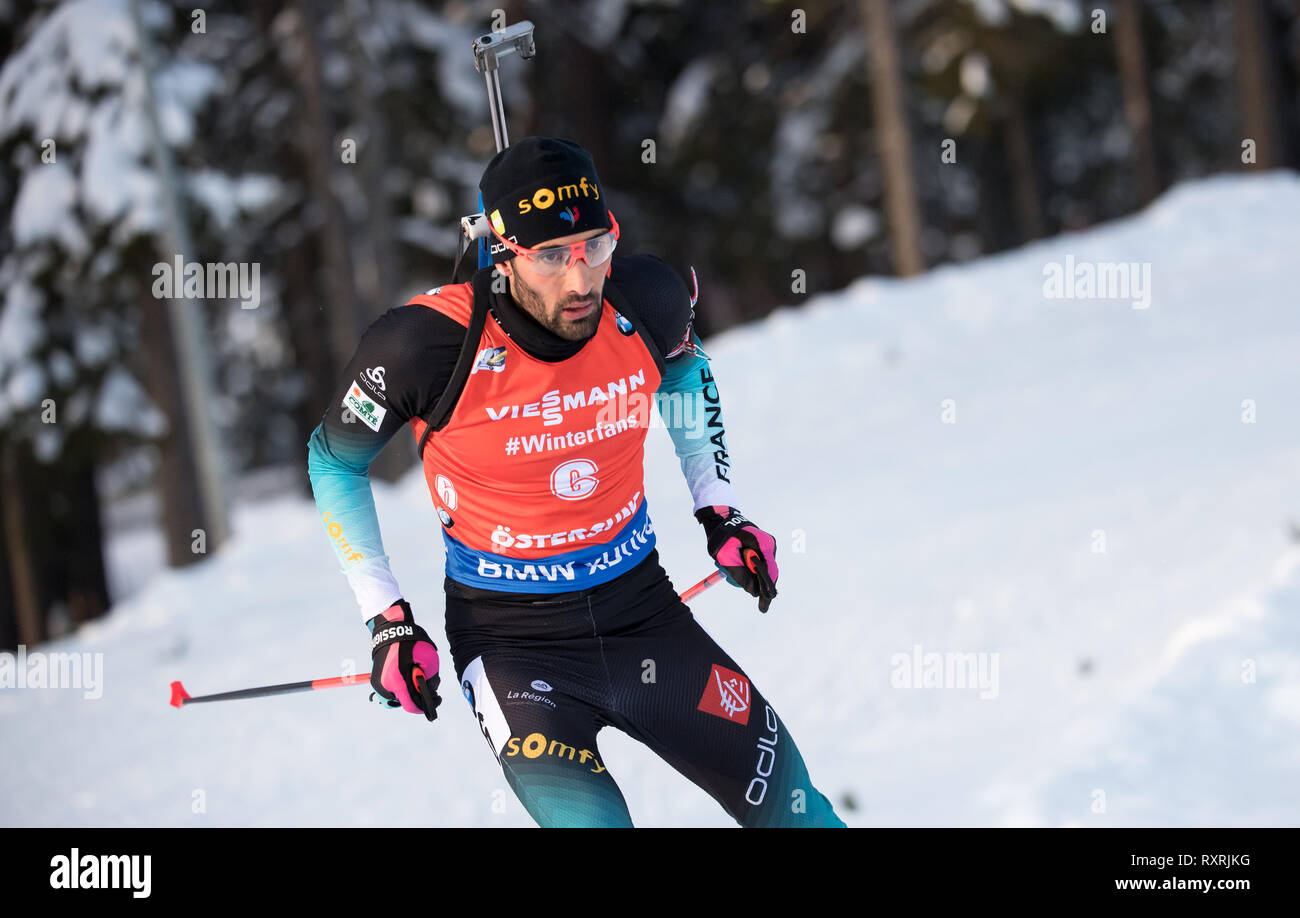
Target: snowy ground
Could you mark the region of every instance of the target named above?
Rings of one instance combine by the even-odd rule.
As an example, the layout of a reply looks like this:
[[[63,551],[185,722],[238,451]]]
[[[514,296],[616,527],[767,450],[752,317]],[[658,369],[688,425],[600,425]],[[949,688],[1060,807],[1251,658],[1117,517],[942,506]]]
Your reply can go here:
[[[721,387],[742,509],[780,538],[781,594],[765,617],[741,591],[718,585],[691,605],[704,626],[743,664],[786,721],[817,783],[851,825],[1300,825],[1300,548],[1290,526],[1300,526],[1300,316],[1293,273],[1300,262],[1300,179],[1281,174],[1180,186],[1139,217],[906,282],[874,278],[707,342]],[[172,710],[166,685],[178,677],[196,694],[367,668],[365,633],[310,502],[287,497],[239,507],[233,543],[198,569],[156,575],[101,622],[42,649],[103,654],[102,698],[69,689],[0,690],[0,825],[528,825],[453,686],[437,723],[367,705],[363,688]],[[376,493],[387,546],[408,598],[441,647],[441,537],[419,472]],[[604,730],[600,750],[641,826],[731,824],[714,802],[624,735]],[[647,450],[647,491],[664,564],[681,590],[711,569],[666,432],[653,430]],[[1044,265],[1077,262],[1149,262],[1151,303],[1044,297]],[[899,688],[902,654],[982,653],[989,681],[980,687]],[[402,795],[373,793],[377,775],[402,782]],[[130,551],[115,547],[113,564],[130,568]]]

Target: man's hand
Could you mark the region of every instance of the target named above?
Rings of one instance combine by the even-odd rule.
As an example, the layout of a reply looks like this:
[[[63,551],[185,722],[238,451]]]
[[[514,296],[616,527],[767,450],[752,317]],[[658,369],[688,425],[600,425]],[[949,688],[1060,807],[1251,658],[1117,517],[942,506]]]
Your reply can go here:
[[[436,692],[440,682],[438,650],[424,630],[414,622],[409,604],[403,598],[370,621],[372,657],[371,685],[375,693],[384,700],[389,708],[400,708],[412,713],[424,713],[429,721],[435,720],[441,699]]]
[[[744,589],[751,595],[759,597],[759,612],[766,612],[772,599],[778,594],[775,585],[779,572],[775,559],[776,545],[774,537],[756,526],[736,509],[728,506],[716,505],[702,508],[695,513],[695,517],[705,528],[708,551],[730,582]]]

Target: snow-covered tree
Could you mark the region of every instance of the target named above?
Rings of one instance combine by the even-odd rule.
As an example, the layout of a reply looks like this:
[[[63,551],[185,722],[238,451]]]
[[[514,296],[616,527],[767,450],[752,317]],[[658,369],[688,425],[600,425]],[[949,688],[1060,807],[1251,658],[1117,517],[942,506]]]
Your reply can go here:
[[[151,144],[149,98],[129,0],[76,0],[39,10],[21,24],[14,48],[0,71],[0,159],[3,163],[5,208],[0,276],[0,438],[5,458],[7,518],[21,505],[23,526],[6,526],[9,561],[34,568],[16,580],[40,584],[48,556],[63,549],[60,526],[99,531],[95,470],[130,444],[155,443],[184,457],[184,424],[164,404],[179,389],[174,367],[169,370],[170,340],[150,334],[166,322],[165,304],[153,295],[154,268],[165,256],[165,201]],[[153,79],[158,118],[165,141],[181,157],[196,143],[195,120],[220,87],[219,71],[183,53],[189,13],[155,2],[142,3],[144,21],[165,52]],[[190,206],[213,225],[266,203],[266,180],[248,176],[226,187],[228,195],[190,194]],[[180,476],[176,494],[163,496],[175,544],[173,563],[203,557],[190,550],[193,515],[174,506],[194,484]],[[66,512],[46,508],[51,496],[24,485],[37,478],[80,484],[81,500]],[[62,598],[56,589],[32,589],[14,602],[39,605],[38,616]],[[102,564],[94,564],[102,582],[86,586],[98,595],[75,620],[103,609]],[[196,261],[198,253],[176,253]]]

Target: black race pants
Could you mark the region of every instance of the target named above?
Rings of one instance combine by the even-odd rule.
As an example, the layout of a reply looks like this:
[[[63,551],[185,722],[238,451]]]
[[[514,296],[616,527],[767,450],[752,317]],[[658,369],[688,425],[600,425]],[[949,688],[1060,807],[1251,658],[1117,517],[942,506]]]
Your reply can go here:
[[[843,826],[826,797],[813,786],[799,751],[773,708],[729,655],[706,633],[677,594],[654,552],[623,576],[593,589],[559,594],[522,594],[479,590],[447,579],[446,629],[458,681],[514,793],[541,826],[632,826],[623,796],[599,754],[597,733],[609,724],[640,741],[709,794],[743,827]]]

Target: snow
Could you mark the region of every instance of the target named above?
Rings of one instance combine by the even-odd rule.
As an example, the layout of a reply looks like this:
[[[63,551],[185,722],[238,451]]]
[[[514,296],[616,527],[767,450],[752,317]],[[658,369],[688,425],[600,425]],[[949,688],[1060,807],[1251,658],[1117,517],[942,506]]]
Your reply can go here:
[[[97,325],[81,324],[74,330],[74,346],[78,360],[85,366],[94,368],[100,366],[112,356],[115,348],[112,334],[107,328]]]
[[[45,392],[46,380],[44,371],[40,365],[34,362],[27,361],[18,364],[9,375],[8,383],[5,389],[4,396],[9,410],[20,411],[34,406]]]
[[[989,94],[992,82],[989,61],[982,52],[972,51],[963,56],[959,72],[959,77],[963,92],[970,96],[982,98]]]
[[[78,84],[86,89],[111,88],[119,85],[125,80],[135,53],[136,37],[126,0],[78,0],[61,7],[53,16],[62,18],[58,27],[66,38],[70,61],[75,69]],[[47,34],[44,26],[41,31]]]
[[[125,431],[134,432],[146,437],[156,438],[165,434],[168,428],[166,417],[152,403],[140,385],[130,374],[120,367],[113,367],[107,374],[100,388],[95,413],[99,429],[107,431]]]
[[[874,210],[858,204],[850,204],[841,208],[836,214],[831,226],[831,238],[834,245],[841,250],[855,249],[877,234],[880,228],[880,219],[878,213]]]
[[[1025,15],[1039,15],[1051,20],[1058,29],[1067,32],[1074,32],[1081,28],[1084,18],[1084,11],[1080,0],[1009,0],[1009,4]]]
[[[803,753],[814,781],[851,825],[1297,825],[1300,813],[1294,778],[1300,757],[1300,548],[1286,532],[1300,521],[1300,409],[1295,362],[1300,336],[1293,281],[1300,179],[1284,172],[1183,185],[1131,219],[904,281],[870,277],[706,342],[719,381],[742,509],[779,539],[780,595],[765,616],[741,591],[719,584],[691,603],[695,614],[773,702]],[[106,618],[39,650],[103,653],[103,698],[60,689],[0,691],[0,825],[385,825],[530,826],[453,685],[436,723],[370,706],[363,687],[171,710],[166,704],[171,679],[197,694],[367,669],[366,638],[311,501],[287,493],[237,507],[232,541],[203,564],[142,579],[161,551],[137,541],[109,546],[114,579],[143,585]],[[418,617],[442,648],[442,559],[436,517],[419,471],[374,490],[393,568]],[[731,824],[713,801],[649,752],[613,729],[602,731],[600,750],[640,826]],[[648,437],[646,487],[664,565],[682,590],[711,570],[666,431]],[[1043,267],[1067,259],[1151,263],[1152,303],[1044,298]],[[997,654],[997,690],[985,701],[974,688],[896,688],[894,656],[922,652]],[[415,762],[419,775],[398,795],[374,794],[375,777]]]
[[[183,148],[193,143],[196,113],[206,105],[210,96],[220,90],[222,82],[219,73],[212,66],[192,60],[176,60],[158,72],[155,78],[155,90],[163,135],[171,146]]]
[[[1070,32],[1078,30],[1082,23],[1084,13],[1079,0],[966,0],[974,8],[980,20],[987,25],[995,27],[1006,26],[1010,20],[1010,7],[1025,15],[1037,15],[1047,18],[1060,30]]]
[[[719,67],[718,61],[710,56],[702,56],[694,59],[685,67],[669,88],[666,94],[659,132],[666,147],[670,149],[678,148],[706,109],[709,93]]]
[[[0,136],[11,137],[27,132],[38,141],[55,140],[56,161],[25,168],[11,222],[18,247],[51,238],[73,255],[85,255],[88,247],[76,207],[80,203],[90,217],[114,226],[114,242],[124,246],[135,234],[148,234],[160,225],[162,217],[155,178],[146,163],[151,153],[144,87],[137,58],[135,30],[125,0],[78,0],[56,7],[22,46],[5,61],[0,78]],[[191,60],[163,62],[155,81],[163,133],[174,146],[187,146],[193,138],[196,114],[221,84],[216,69]],[[143,11],[147,21],[166,15],[166,11],[146,2]],[[62,158],[80,163],[75,179]]]
[[[807,193],[805,182],[807,166],[835,136],[828,134],[832,121],[832,112],[827,101],[836,98],[835,90],[854,67],[860,66],[862,58],[861,37],[852,29],[840,37],[796,92],[804,99],[782,109],[774,137],[774,148],[769,165],[769,182],[774,210],[778,215],[776,230],[785,239],[805,239],[815,236],[824,229],[826,218],[824,201]]]
[[[0,369],[8,363],[29,354],[44,340],[45,332],[39,320],[43,297],[39,290],[24,279],[20,278],[9,281],[5,292],[3,306],[0,310]]]
[[[415,3],[406,2],[396,5],[406,31],[405,37],[418,47],[438,54],[438,85],[447,96],[449,102],[466,114],[478,116],[488,110],[486,84],[482,75],[465,65],[466,60],[473,62],[472,45],[483,32],[470,30],[468,26],[454,23]],[[502,85],[502,97],[504,102],[519,98],[518,93],[510,94],[512,82],[518,78],[518,55],[509,55],[509,64],[499,68],[499,79]]]
[[[57,161],[31,169],[22,181],[11,218],[11,225],[16,246],[28,246],[47,239],[55,241],[73,253],[85,253],[90,248],[85,236],[71,215],[77,196],[77,183],[70,170],[62,163]]]
[[[233,178],[214,170],[201,170],[193,173],[188,180],[187,190],[202,202],[205,209],[222,230],[230,228],[241,210],[249,212],[254,212],[268,206],[280,192],[282,187],[280,182],[275,176],[255,174],[244,175]]]
[[[121,97],[106,98],[91,114],[81,173],[81,186],[88,212],[105,224],[121,220],[137,231],[144,231],[157,223],[138,215],[151,214],[156,219],[160,214],[154,201],[156,183],[152,174],[143,167],[142,160],[149,151],[148,127],[145,115],[141,109],[123,106]]]
[[[1006,25],[1010,18],[1010,12],[1007,7],[1005,0],[966,0],[969,4],[973,6],[979,18],[984,24],[996,27]]]
[[[53,379],[57,384],[63,387],[71,386],[76,378],[76,363],[65,351],[57,350],[50,353],[47,363]]]

